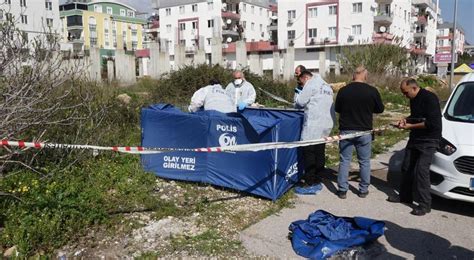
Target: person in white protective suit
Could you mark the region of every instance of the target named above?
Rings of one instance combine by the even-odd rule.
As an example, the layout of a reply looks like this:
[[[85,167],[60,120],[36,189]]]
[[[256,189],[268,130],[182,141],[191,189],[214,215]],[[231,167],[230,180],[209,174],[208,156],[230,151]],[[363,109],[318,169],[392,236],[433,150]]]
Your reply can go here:
[[[233,102],[234,106],[238,107],[239,110],[242,110],[249,105],[254,104],[256,97],[256,92],[253,85],[249,82],[245,80],[244,75],[241,71],[235,71],[233,74],[234,80],[228,84],[225,90]]]
[[[219,112],[226,113],[236,112],[236,107],[233,103],[230,97],[228,96],[218,80],[214,79],[210,81],[209,85],[201,88],[194,93],[191,99],[191,102],[188,108],[189,112],[197,112],[202,106],[206,110],[214,110]]]
[[[305,70],[300,73],[300,81],[303,85],[303,88],[296,99],[296,105],[304,109],[304,121],[301,136],[301,140],[311,140],[318,139],[329,136],[335,121],[335,114],[333,98],[334,93],[330,85],[323,80],[320,75],[314,75],[310,72]],[[321,182],[317,173],[325,169],[325,144],[319,144],[310,146],[302,147],[305,167],[305,174],[303,179],[310,182],[314,180],[316,182]]]

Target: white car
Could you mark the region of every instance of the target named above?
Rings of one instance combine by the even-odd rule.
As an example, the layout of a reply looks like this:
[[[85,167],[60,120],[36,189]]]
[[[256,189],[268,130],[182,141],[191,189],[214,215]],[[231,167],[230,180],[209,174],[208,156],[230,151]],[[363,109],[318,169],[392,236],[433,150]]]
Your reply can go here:
[[[431,186],[433,193],[445,198],[465,201],[470,202],[474,202],[474,73],[470,73],[463,77],[451,94],[443,111],[442,126],[442,137],[438,151],[436,152],[430,169],[431,173]]]

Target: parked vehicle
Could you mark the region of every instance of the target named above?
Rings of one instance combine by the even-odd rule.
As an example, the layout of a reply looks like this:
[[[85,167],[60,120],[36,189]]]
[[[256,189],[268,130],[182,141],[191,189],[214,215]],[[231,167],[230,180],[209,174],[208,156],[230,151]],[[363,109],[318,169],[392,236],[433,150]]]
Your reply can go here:
[[[446,198],[460,200],[470,202],[474,202],[474,73],[469,73],[461,79],[452,93],[449,98],[447,104],[443,110],[442,125],[443,123],[442,138],[437,154],[435,153],[433,162],[430,168],[431,172],[431,186],[433,193]]]

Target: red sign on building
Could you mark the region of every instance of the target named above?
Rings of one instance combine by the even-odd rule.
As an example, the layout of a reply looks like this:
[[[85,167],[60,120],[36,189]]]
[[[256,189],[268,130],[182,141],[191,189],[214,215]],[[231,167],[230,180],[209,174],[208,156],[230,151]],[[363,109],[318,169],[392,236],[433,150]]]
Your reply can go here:
[[[435,54],[434,63],[451,63],[451,57],[452,57],[451,53],[437,53]],[[455,63],[457,63],[457,55],[455,55],[454,60]]]

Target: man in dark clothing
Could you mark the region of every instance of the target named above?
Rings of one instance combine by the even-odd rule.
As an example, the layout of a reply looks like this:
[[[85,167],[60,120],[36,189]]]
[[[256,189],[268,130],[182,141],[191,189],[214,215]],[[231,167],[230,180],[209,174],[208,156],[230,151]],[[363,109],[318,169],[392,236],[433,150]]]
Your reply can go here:
[[[306,68],[302,65],[298,65],[295,69],[294,75],[297,83],[297,85],[294,90],[295,94],[294,95],[294,100],[293,98],[295,108],[300,108],[296,103],[296,101],[300,93],[302,92],[304,84],[300,81],[300,76],[302,71],[306,71]]]
[[[359,66],[354,73],[353,82],[339,90],[336,99],[335,106],[335,110],[339,115],[339,129],[341,135],[350,134],[356,132],[372,130],[373,113],[383,113],[384,107],[380,95],[377,89],[365,83],[367,79],[368,72],[363,66]],[[339,198],[345,199],[348,188],[349,188],[348,179],[350,164],[352,157],[353,147],[355,147],[359,163],[361,181],[359,184],[359,190],[358,197],[365,198],[368,194],[368,188],[370,184],[370,163],[372,136],[369,134],[351,139],[347,139],[339,141],[340,157],[340,161],[338,175],[338,190],[337,194]]]
[[[408,143],[405,150],[405,155],[402,166],[402,180],[400,186],[400,197],[389,197],[389,202],[395,202],[412,203],[414,199],[414,194],[420,204],[410,214],[421,216],[431,211],[430,176],[429,168],[434,154],[439,145],[439,141],[441,137],[442,126],[441,111],[438,98],[435,94],[419,87],[415,79],[406,79],[402,81],[400,88],[402,92],[410,101],[410,116],[398,122],[398,127],[402,129],[411,130]]]

